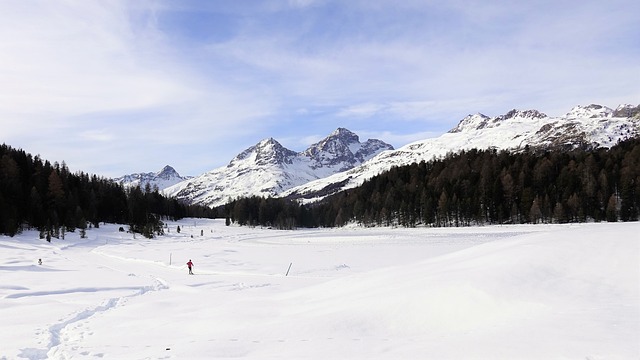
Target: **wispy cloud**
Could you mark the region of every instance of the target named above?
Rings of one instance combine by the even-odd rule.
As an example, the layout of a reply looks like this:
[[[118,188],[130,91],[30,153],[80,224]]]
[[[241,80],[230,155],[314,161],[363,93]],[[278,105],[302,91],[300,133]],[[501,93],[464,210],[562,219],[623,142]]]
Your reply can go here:
[[[611,106],[640,102],[640,27],[635,16],[640,10],[639,2],[628,0],[565,2],[520,2],[455,0],[445,2],[423,1],[308,0],[221,2],[147,0],[135,1],[115,0],[107,2],[82,2],[21,1],[0,3],[0,113],[3,141],[86,170],[117,176],[124,172],[156,170],[168,163],[177,167],[184,162],[190,175],[227,163],[235,154],[269,136],[302,149],[339,127],[370,134],[394,144],[449,130],[466,114],[478,112],[496,116],[513,108],[536,108],[551,115],[560,115],[576,104],[598,102]]]
[[[179,48],[173,48],[166,36],[157,30],[153,3],[120,1],[104,2],[43,2],[16,2],[0,4],[0,12],[7,14],[0,23],[0,78],[0,110],[3,126],[3,140],[31,151],[62,159],[79,156],[66,150],[71,146],[84,146],[79,158],[91,148],[102,154],[101,161],[108,157],[126,169],[143,168],[149,156],[142,155],[152,151],[158,158],[176,152],[162,146],[167,145],[220,142],[242,136],[244,127],[270,111],[271,105],[252,97],[251,91],[236,90],[217,83],[201,79],[198,70],[190,67],[191,63],[183,60]],[[94,158],[86,161],[67,161],[93,169],[100,169]],[[47,135],[38,135],[38,129]]]

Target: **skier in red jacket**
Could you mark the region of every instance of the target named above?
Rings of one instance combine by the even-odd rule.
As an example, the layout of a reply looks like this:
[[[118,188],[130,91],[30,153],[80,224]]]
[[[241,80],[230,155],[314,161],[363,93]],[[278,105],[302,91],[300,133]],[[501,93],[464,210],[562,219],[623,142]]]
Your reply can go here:
[[[189,269],[189,274],[193,275],[192,268],[194,264],[193,265],[191,258],[187,263],[188,271]]]

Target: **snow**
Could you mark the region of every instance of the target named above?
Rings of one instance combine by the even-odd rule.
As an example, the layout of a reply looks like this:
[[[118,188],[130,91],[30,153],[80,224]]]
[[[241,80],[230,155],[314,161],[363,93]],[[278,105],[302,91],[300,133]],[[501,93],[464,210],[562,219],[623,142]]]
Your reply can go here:
[[[152,188],[156,187],[161,190],[190,179],[190,176],[181,177],[173,167],[166,165],[163,169],[157,172],[142,173],[138,173],[127,175],[114,179],[115,182],[120,183],[125,187],[128,188],[139,186],[144,189],[147,184]]]
[[[492,118],[479,114],[466,116],[452,131],[437,137],[413,142],[397,149],[381,152],[360,166],[283,191],[279,196],[284,197],[295,195],[309,198],[320,192],[326,197],[326,192],[320,191],[332,185],[335,192],[357,187],[369,179],[395,166],[404,166],[443,157],[450,153],[456,153],[462,150],[478,149],[519,150],[524,149],[527,145],[534,146],[550,145],[554,142],[562,139],[561,144],[575,144],[579,140],[602,147],[612,147],[620,141],[636,136],[640,133],[638,122],[630,118],[620,118],[612,117],[611,109],[597,105],[586,107],[576,107],[564,117],[549,117],[535,110],[527,110],[523,111],[513,110],[507,114]],[[302,202],[308,203],[322,199],[315,197]]]
[[[579,105],[571,109],[565,116],[567,118],[605,118],[613,116],[613,110],[605,106],[594,104],[586,106]]]
[[[320,178],[324,178],[369,159],[384,149],[393,147],[378,140],[368,140],[364,143],[360,143],[357,135],[346,129],[340,128],[326,138],[312,145],[303,152],[295,152],[287,149],[272,138],[266,139],[240,153],[227,165],[169,187],[163,188],[163,193],[168,196],[186,200],[190,202],[212,207],[224,205],[234,199],[255,196],[265,197],[276,196],[285,190]]]
[[[0,359],[263,359],[267,358],[310,359],[638,359],[640,353],[640,223],[498,226],[429,229],[365,228],[356,227],[287,231],[229,226],[218,220],[189,219],[169,224],[168,234],[151,240],[118,231],[118,224],[89,230],[87,240],[73,233],[50,244],[37,238],[37,232],[26,232],[14,238],[0,237]],[[195,275],[189,276],[184,263],[193,259]]]

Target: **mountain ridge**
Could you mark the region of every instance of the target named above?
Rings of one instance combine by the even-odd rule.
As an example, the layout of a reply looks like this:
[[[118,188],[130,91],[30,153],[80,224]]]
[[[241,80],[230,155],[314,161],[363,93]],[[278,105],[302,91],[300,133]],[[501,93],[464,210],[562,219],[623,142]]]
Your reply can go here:
[[[474,148],[481,149],[493,148],[503,150],[517,151],[528,148],[568,150],[574,148],[584,148],[611,147],[621,140],[640,136],[640,106],[622,105],[615,110],[596,104],[585,106],[577,106],[561,117],[550,117],[536,110],[512,110],[503,115],[491,117],[478,113],[465,117],[450,131],[438,137],[414,142],[394,150],[381,153],[356,168],[305,184],[286,191],[281,196],[306,201],[316,201],[340,191],[358,186],[368,179],[395,166],[400,166],[444,156],[448,153]]]
[[[276,196],[290,188],[352,168],[371,158],[383,150],[392,150],[392,146],[376,139],[370,139],[362,144],[356,134],[344,128],[339,128],[330,135],[301,152],[297,152],[287,149],[273,138],[267,138],[248,148],[232,159],[229,164],[164,189],[164,193],[186,202],[202,204],[212,207],[222,205],[235,198],[247,196]]]
[[[190,176],[181,176],[171,165],[167,165],[157,172],[135,173],[126,175],[113,179],[116,182],[121,184],[125,187],[129,187],[140,186],[141,188],[145,188],[147,184],[152,188],[156,187],[161,190],[191,178]]]
[[[184,201],[213,207],[223,205],[236,198],[249,196],[272,197],[285,197],[307,201],[314,201],[339,191],[357,186],[365,180],[391,168],[444,156],[448,153],[474,148],[482,149],[491,148],[518,151],[528,148],[569,150],[575,148],[611,147],[621,140],[640,135],[640,106],[624,104],[614,109],[596,104],[590,104],[585,106],[577,105],[564,115],[552,117],[535,109],[522,110],[513,109],[501,115],[492,117],[479,113],[468,115],[449,131],[437,137],[413,142],[397,149],[380,140],[370,139],[362,144],[356,134],[344,128],[338,128],[327,137],[313,144],[303,151],[297,152],[287,149],[272,137],[265,139],[239,153],[227,165],[164,188],[164,193]]]

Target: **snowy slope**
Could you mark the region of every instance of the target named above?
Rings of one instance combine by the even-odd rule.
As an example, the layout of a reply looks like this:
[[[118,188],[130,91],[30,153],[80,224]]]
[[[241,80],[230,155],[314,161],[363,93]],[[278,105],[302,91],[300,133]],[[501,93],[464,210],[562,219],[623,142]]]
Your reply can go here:
[[[88,240],[70,232],[64,241],[54,239],[52,244],[37,239],[37,232],[26,232],[14,238],[0,237],[0,359],[270,359],[640,359],[640,270],[640,223],[494,226],[475,228],[352,228],[281,231],[223,226],[225,221],[187,219],[170,225],[166,236],[149,240],[118,232],[116,224],[88,230]],[[191,258],[195,264],[195,276],[187,275],[184,263]]]
[[[138,173],[127,175],[114,179],[114,181],[121,184],[126,187],[132,187],[139,186],[144,189],[148,183],[152,188],[156,187],[160,190],[162,190],[183,181],[190,179],[192,177],[186,177],[180,176],[176,170],[168,165],[158,172]]]
[[[620,113],[631,107],[621,107],[616,111],[600,105],[590,105],[585,107],[578,106],[562,117],[550,117],[535,110],[513,110],[503,115],[492,118],[482,114],[476,114],[465,117],[455,128],[439,137],[415,142],[391,151],[385,151],[363,164],[350,170],[308,183],[284,192],[282,196],[315,200],[344,189],[356,187],[368,179],[395,166],[400,166],[444,156],[448,153],[453,153],[472,148],[483,149],[489,148],[519,150],[527,146],[538,148],[572,149],[577,147],[590,148],[614,146],[619,140],[640,136],[640,117],[613,117],[614,113]],[[332,190],[325,191],[326,187]]]
[[[393,148],[380,140],[371,139],[361,144],[357,135],[346,129],[339,128],[323,140],[298,153],[285,148],[273,138],[266,139],[240,153],[225,167],[218,168],[164,190],[166,194],[189,202],[213,206],[223,205],[231,200],[240,197],[259,196],[264,197],[275,196],[290,188],[349,169],[361,164],[383,150]]]

